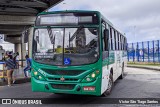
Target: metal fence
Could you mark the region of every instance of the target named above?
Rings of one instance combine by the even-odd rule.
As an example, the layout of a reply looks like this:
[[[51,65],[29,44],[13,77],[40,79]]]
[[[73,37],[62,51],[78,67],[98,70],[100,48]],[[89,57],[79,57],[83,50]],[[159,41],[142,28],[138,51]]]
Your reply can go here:
[[[140,42],[134,43],[128,43],[128,61],[131,62],[147,62],[160,63],[160,40],[155,40],[153,41]]]

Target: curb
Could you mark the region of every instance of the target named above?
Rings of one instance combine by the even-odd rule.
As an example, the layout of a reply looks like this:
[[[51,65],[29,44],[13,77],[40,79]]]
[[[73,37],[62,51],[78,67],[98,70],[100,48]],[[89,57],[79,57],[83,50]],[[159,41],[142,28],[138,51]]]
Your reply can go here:
[[[127,65],[127,67],[135,68],[146,69],[153,70],[160,71],[160,69],[156,68],[147,67],[135,66],[131,66]]]
[[[16,79],[14,84],[19,84],[26,83],[31,81],[31,78],[18,78]],[[0,86],[8,85],[7,84],[7,80],[4,81],[6,82],[0,82]]]

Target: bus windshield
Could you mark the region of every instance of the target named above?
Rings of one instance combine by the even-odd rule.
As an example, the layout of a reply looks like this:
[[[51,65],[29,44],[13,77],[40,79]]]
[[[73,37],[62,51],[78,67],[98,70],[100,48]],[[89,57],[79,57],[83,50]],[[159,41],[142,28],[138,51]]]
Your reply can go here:
[[[76,27],[78,28],[55,28],[47,27],[49,28],[35,29],[33,41],[33,57],[35,61],[40,63],[54,65],[65,65],[63,66],[72,65],[78,65],[89,64],[93,63],[97,61],[99,57],[99,50],[98,33],[98,29],[96,28]]]

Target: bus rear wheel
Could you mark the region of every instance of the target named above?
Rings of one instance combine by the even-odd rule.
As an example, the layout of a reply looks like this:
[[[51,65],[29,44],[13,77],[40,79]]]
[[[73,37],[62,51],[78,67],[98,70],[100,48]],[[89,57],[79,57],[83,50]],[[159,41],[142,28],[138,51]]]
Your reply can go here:
[[[111,72],[110,74],[108,84],[108,88],[107,89],[103,94],[102,96],[106,96],[110,95],[111,92],[114,84],[113,80],[113,76]]]

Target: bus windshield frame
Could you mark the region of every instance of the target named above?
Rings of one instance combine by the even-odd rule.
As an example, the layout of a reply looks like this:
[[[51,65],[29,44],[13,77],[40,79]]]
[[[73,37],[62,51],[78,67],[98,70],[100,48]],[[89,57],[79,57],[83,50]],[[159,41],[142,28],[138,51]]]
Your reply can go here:
[[[57,66],[78,66],[91,64],[95,63],[99,60],[100,54],[100,50],[99,33],[99,27],[86,27],[82,26],[78,27],[77,26],[73,27],[47,27],[41,28],[37,27],[34,31],[35,33],[37,29],[46,30],[46,33],[48,33],[47,37],[55,35],[54,32],[55,29],[59,29],[64,30],[64,34],[60,35],[62,36],[63,44],[62,42],[61,47],[64,47],[60,49],[59,50],[57,46],[57,48],[50,51],[49,54],[44,51],[45,52],[39,52],[36,50],[37,46],[35,39],[35,35],[36,35],[34,32],[33,42],[33,46],[34,46],[32,51],[32,55],[34,60],[35,61],[39,63],[50,65]],[[64,39],[64,35],[65,36],[71,35],[70,36],[71,41],[75,40],[76,36],[79,35],[77,32],[79,29],[83,30],[83,34],[85,30],[86,34],[91,36],[95,36],[95,35],[91,34],[95,31],[96,32],[96,37],[97,39],[96,43],[96,47],[91,46],[88,48],[85,48],[89,45],[86,45],[86,47],[83,46],[85,52],[81,54],[82,53],[72,54],[74,53],[73,50],[75,49],[69,50],[71,51],[66,50],[66,44],[65,46],[66,39]],[[56,52],[56,50],[59,55],[55,56],[61,58],[61,60],[57,65],[56,63],[58,62],[53,63],[53,60],[51,61],[49,56],[53,57],[53,52]],[[67,29],[74,29],[74,33],[72,32],[66,33],[67,31]],[[43,61],[45,60],[41,57],[35,57],[37,56],[42,56],[46,57],[47,61]],[[69,62],[67,65],[65,62],[66,58]],[[51,42],[53,45],[55,41],[52,40]],[[81,61],[84,60],[83,62],[84,63],[77,63]],[[45,44],[49,44],[49,40],[48,42]],[[37,60],[37,58],[39,59],[43,59],[41,60]],[[83,36],[81,31],[80,35],[81,34]],[[78,61],[74,61],[74,59],[76,60]],[[54,38],[55,40],[55,37],[51,37]],[[41,32],[38,33],[41,34]],[[74,44],[73,42],[72,46]],[[87,38],[86,36],[85,39]],[[86,62],[85,59],[87,60]],[[69,47],[71,47],[70,45]],[[88,49],[88,51],[86,50]],[[85,56],[86,53],[86,57]],[[95,60],[94,58],[95,56]],[[93,43],[93,40],[92,41]],[[90,48],[92,49],[89,49]],[[92,51],[89,51],[90,50]],[[96,52],[98,53],[95,53]]]

